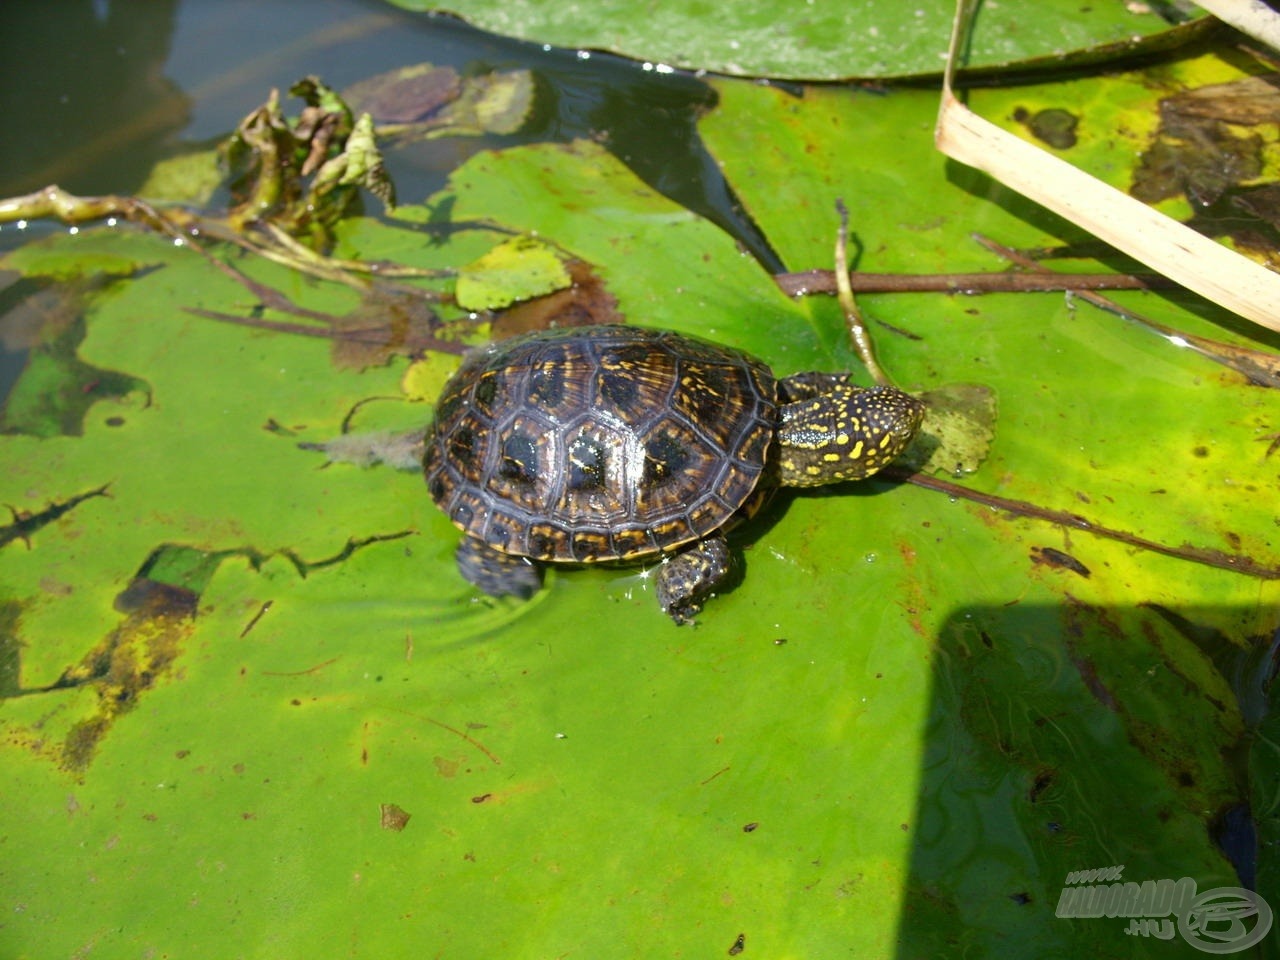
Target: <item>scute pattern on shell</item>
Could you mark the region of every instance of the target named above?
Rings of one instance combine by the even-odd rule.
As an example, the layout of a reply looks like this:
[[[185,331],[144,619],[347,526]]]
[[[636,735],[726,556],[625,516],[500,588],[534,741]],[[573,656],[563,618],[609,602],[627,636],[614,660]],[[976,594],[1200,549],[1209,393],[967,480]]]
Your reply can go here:
[[[763,471],[778,420],[776,380],[766,364],[740,351],[679,334],[624,326],[600,326],[549,331],[517,337],[471,354],[443,390],[427,441],[424,467],[431,496],[460,529],[502,551],[539,560],[579,562],[634,558],[670,550],[721,529],[750,500]]]

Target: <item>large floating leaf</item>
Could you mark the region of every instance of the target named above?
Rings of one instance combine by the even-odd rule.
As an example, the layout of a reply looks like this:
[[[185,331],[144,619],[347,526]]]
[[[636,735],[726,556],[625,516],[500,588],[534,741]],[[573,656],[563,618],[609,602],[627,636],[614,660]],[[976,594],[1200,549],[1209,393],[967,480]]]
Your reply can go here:
[[[815,80],[939,74],[955,7],[949,0],[903,3],[892,0],[798,4],[784,0],[727,0],[719,3],[647,4],[626,0],[608,0],[584,8],[551,0],[391,0],[405,9],[453,13],[484,29],[512,37],[574,49],[610,51],[647,63],[736,75]],[[1072,0],[1041,0],[1032,6],[1021,3],[984,4],[969,61],[970,67],[989,67],[1021,61],[1077,62],[1178,44],[1200,31],[1196,26],[1174,27],[1156,11],[1172,7],[1105,0],[1084,5]]]
[[[1251,764],[1224,764],[1216,751],[1243,748],[1255,685],[1268,675],[1267,639],[1276,629],[1276,585],[1203,570],[1175,573],[1162,558],[1079,535],[1001,519],[982,506],[939,517],[917,504],[898,516],[889,500],[876,515],[912,547],[918,593],[904,582],[893,592],[937,641],[917,833],[902,929],[906,955],[942,950],[949,917],[962,917],[966,941],[983,954],[1017,938],[1019,955],[1108,951],[1125,921],[1059,920],[1053,915],[1066,875],[1083,863],[1127,863],[1124,879],[1195,876],[1201,885],[1254,883],[1252,865],[1235,878],[1213,841],[1228,850],[1254,802],[1261,832],[1275,833],[1275,810],[1266,782],[1275,766],[1264,749]],[[966,482],[974,488],[1074,514],[1159,541],[1233,552],[1237,545],[1275,570],[1273,461],[1276,397],[1168,340],[1089,307],[1044,295],[1011,297],[862,297],[894,372],[911,383],[978,381],[994,388],[1002,412],[990,460]],[[840,196],[851,210],[864,271],[933,272],[999,268],[967,235],[977,229],[1013,246],[1041,247],[1049,234],[1076,241],[1077,232],[962,169],[946,171],[958,189],[994,201],[972,206],[955,193],[920,187],[939,183],[947,164],[928,149],[929,106],[909,92],[875,95],[812,88],[800,96],[723,81],[720,110],[706,117],[701,129],[747,207],[788,266],[799,270],[821,257],[829,241],[809,225]],[[1019,104],[1070,109],[1089,122],[1077,162],[1123,181],[1125,147],[1101,131],[1121,128],[1104,103],[1154,111],[1157,94],[1135,77],[982,94],[975,103],[1012,123]],[[1275,336],[1239,337],[1164,298],[1138,294],[1123,302],[1177,329],[1275,350]],[[1030,563],[1031,583],[1018,588],[981,556],[988,535]],[[1273,903],[1279,894],[1270,858],[1261,859],[1256,882]],[[951,606],[936,601],[956,588],[980,592],[986,604]],[[1187,64],[1191,76],[1224,70],[1220,62]],[[1127,799],[1109,800],[1122,780]],[[1039,607],[1041,589],[1056,599]]]

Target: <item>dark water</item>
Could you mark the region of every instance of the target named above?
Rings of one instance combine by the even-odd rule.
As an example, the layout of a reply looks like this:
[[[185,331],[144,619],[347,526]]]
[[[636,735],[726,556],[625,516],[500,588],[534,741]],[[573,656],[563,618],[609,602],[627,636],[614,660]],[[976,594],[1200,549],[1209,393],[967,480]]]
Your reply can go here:
[[[218,142],[274,88],[285,91],[299,78],[314,74],[335,88],[396,67],[425,61],[469,71],[526,66],[535,71],[539,88],[535,115],[524,130],[514,136],[442,140],[393,149],[386,159],[402,202],[417,202],[444,186],[449,172],[476,150],[534,141],[565,141],[586,136],[603,142],[651,186],[724,227],[772,267],[771,252],[738,210],[714,163],[702,148],[695,129],[696,113],[715,102],[710,88],[692,76],[653,73],[620,58],[555,49],[488,36],[452,18],[412,14],[372,0],[4,0],[0,14],[0,198],[21,195],[53,183],[80,195],[135,193],[156,162],[181,151]],[[31,284],[0,282],[0,398],[5,397],[22,368],[26,353],[3,335],[7,314],[32,294]],[[0,223],[0,252],[62,225],[45,222],[22,228]]]
[[[0,6],[0,125],[0,197],[21,194],[54,181],[74,193],[127,193],[141,185],[153,163],[183,146],[220,139],[274,87],[283,90],[300,77],[315,73],[335,88],[398,66],[427,61],[467,70],[520,66],[535,69],[539,80],[538,114],[518,136],[481,141],[481,146],[590,137],[603,141],[657,189],[735,229],[742,230],[717,170],[699,146],[693,124],[696,110],[713,102],[709,89],[693,77],[646,72],[636,64],[596,53],[590,56],[492,37],[451,18],[412,14],[369,0],[135,0],[8,0]],[[440,187],[461,156],[458,141],[394,151],[390,159],[401,197],[415,200]]]

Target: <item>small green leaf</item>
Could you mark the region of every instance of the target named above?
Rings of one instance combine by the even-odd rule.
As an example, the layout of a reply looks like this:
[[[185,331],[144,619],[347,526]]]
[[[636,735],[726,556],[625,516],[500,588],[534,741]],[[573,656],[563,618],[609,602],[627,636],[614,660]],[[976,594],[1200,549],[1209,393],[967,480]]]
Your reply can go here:
[[[412,400],[434,402],[441,392],[445,383],[458,367],[457,358],[436,354],[428,354],[427,356],[411,363],[405,372],[401,385],[405,395]]]
[[[918,437],[897,461],[901,466],[914,470],[959,477],[977,470],[989,454],[996,427],[996,398],[992,388],[981,384],[948,384],[924,393],[920,397],[926,404],[925,418]]]
[[[151,202],[180,203],[199,206],[207,203],[223,179],[218,152],[214,150],[202,150],[177,155],[161,161],[154,166],[137,195]]]
[[[154,237],[141,235],[129,229],[115,230],[97,229],[77,232],[68,236],[53,236],[32,242],[6,253],[0,260],[0,265],[29,277],[41,277],[60,282],[82,277],[98,278],[128,276],[145,267],[157,264],[161,259]]]
[[[465,309],[477,311],[498,309],[516,302],[547,294],[570,285],[570,276],[557,251],[537,238],[525,235],[503,242],[461,270],[458,276],[455,297],[458,304]]]

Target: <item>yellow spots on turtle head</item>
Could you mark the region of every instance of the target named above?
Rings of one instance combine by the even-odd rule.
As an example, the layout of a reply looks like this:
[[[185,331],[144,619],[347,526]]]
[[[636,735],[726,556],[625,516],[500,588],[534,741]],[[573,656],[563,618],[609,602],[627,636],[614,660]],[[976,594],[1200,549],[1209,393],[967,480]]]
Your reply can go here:
[[[820,446],[827,446],[830,442],[830,428],[824,424],[810,424],[808,431],[808,442],[815,449]]]
[[[874,474],[897,456],[907,445],[919,424],[921,404],[892,388],[856,388],[838,384],[829,391],[815,398],[785,405],[776,437],[783,455],[779,462],[781,482],[787,485],[804,486],[863,478]]]

